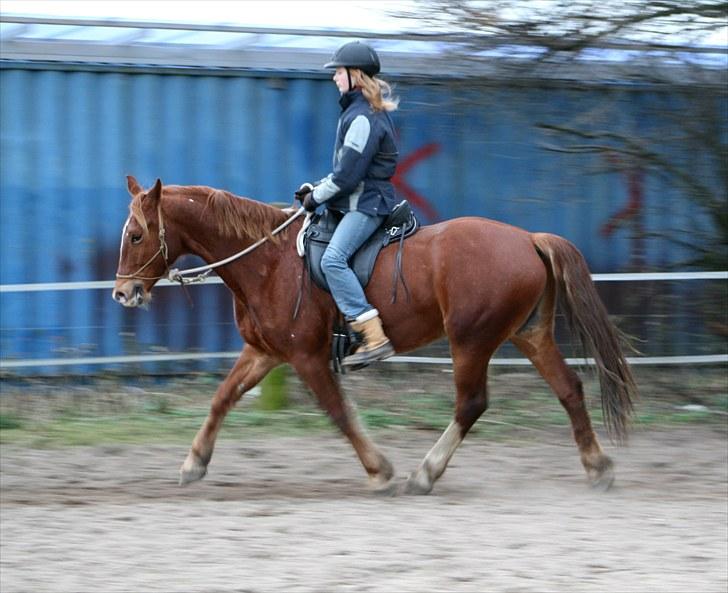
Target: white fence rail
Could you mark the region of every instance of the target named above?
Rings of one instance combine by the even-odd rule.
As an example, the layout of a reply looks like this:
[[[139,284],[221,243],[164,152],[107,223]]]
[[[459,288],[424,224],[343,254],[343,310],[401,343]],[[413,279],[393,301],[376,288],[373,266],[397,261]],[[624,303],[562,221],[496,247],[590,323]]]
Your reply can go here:
[[[592,274],[592,278],[595,282],[608,281],[641,281],[728,280],[728,271],[713,271],[709,272],[680,272],[634,273]],[[0,285],[0,293],[60,291],[94,289],[112,289],[115,281],[89,281],[87,282],[37,283],[25,284],[10,284]],[[222,280],[217,276],[211,276],[203,284],[222,284]],[[160,280],[156,286],[167,287],[180,285],[166,280]]]
[[[139,355],[13,360],[0,359],[0,371],[21,368],[65,366],[122,364],[203,360],[237,358],[240,352],[174,353]],[[593,274],[592,279],[596,282],[633,281],[680,281],[703,280],[728,280],[728,270],[714,272],[680,272]],[[17,284],[0,285],[0,293],[11,293],[106,289],[111,289],[114,285],[114,281]],[[627,360],[633,365],[676,365],[721,364],[728,363],[728,354],[712,354],[711,355],[677,356],[631,357]],[[451,365],[452,361],[450,357],[394,356],[386,362],[398,363]],[[504,366],[526,366],[532,364],[526,358],[494,358],[490,364]],[[570,364],[593,364],[593,360],[573,358],[566,361]],[[213,275],[204,284],[221,284],[223,280]],[[156,286],[177,286],[179,285],[162,279]]]

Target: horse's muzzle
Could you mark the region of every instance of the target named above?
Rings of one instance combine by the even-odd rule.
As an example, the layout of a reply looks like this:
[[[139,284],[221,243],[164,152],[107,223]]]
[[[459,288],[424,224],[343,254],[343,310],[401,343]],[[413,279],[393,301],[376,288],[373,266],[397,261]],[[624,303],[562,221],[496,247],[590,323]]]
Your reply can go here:
[[[112,294],[114,300],[126,307],[136,307],[145,305],[149,301],[148,295],[145,291],[142,282],[138,281],[130,281],[117,281]]]

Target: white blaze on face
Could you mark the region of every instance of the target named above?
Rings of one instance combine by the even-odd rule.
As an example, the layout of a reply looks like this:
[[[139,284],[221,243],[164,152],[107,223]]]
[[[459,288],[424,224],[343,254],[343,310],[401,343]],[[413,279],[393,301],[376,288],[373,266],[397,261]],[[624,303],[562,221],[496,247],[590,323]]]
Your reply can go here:
[[[128,227],[131,221],[131,213],[125,223],[122,230],[120,247],[119,252],[119,262],[121,262],[123,257],[124,239],[126,235]]]

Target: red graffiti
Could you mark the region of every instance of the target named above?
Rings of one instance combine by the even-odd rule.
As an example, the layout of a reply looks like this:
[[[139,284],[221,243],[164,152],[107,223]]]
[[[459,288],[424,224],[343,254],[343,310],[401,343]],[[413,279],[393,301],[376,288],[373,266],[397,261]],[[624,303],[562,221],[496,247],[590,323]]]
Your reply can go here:
[[[644,224],[643,220],[644,194],[644,182],[645,172],[639,165],[635,164],[624,163],[620,158],[614,155],[608,155],[607,159],[611,164],[615,164],[621,167],[626,178],[628,198],[627,204],[607,220],[600,229],[600,234],[605,237],[611,236],[618,228],[627,225],[631,232],[630,237],[631,246],[629,268],[634,269],[643,269],[645,255]]]
[[[414,165],[420,161],[430,157],[438,151],[440,147],[438,143],[428,143],[408,155],[401,160],[392,179],[392,182],[396,189],[405,196],[412,206],[417,208],[426,215],[430,222],[435,221],[439,219],[439,215],[435,208],[428,201],[428,200],[419,194],[408,184],[404,178],[406,174]]]
[[[642,170],[636,168],[628,171],[627,174],[628,196],[629,198],[626,206],[616,213],[601,227],[600,232],[603,236],[608,237],[625,221],[637,218],[641,212],[643,205],[643,179],[644,175]]]

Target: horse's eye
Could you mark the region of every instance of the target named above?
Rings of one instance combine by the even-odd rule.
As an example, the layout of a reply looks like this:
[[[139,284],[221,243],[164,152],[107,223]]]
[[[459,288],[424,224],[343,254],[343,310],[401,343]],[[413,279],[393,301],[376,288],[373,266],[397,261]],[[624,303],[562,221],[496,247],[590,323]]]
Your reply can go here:
[[[133,234],[135,235],[131,235],[131,239],[130,239],[132,244],[139,244],[142,240],[142,235],[140,234]]]

